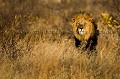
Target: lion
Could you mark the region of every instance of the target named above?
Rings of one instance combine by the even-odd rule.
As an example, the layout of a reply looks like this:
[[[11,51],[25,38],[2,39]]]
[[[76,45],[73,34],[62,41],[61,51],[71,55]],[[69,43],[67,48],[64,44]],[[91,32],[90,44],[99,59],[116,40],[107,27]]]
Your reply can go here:
[[[97,39],[96,34],[95,34],[97,30],[97,28],[93,20],[93,19],[89,14],[81,13],[82,14],[75,15],[72,19],[72,30],[74,35],[75,41],[75,46],[78,47],[79,47],[83,44],[86,46],[83,48],[87,48],[90,47],[90,49],[93,49],[93,46],[95,46],[97,42],[96,43]]]

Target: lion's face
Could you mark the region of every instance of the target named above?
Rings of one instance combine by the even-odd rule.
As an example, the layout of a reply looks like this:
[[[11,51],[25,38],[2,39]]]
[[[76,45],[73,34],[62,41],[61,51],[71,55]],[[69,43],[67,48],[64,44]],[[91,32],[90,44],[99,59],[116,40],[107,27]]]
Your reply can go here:
[[[80,35],[83,35],[88,32],[86,30],[88,29],[85,29],[89,26],[86,20],[78,20],[78,22],[77,20],[75,24],[76,28],[76,32]]]
[[[73,23],[72,25],[73,31],[74,34],[77,39],[82,40],[88,40],[92,35],[93,37],[94,27],[94,26],[92,22],[92,18],[87,15],[83,14],[79,14],[81,15],[76,16],[72,19]]]

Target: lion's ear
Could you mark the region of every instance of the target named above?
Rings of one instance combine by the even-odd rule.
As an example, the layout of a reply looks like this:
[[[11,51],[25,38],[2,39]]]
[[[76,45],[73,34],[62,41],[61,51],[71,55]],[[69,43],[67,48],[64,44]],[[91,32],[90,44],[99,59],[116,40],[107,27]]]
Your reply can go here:
[[[76,22],[75,21],[75,18],[72,18],[72,23]]]

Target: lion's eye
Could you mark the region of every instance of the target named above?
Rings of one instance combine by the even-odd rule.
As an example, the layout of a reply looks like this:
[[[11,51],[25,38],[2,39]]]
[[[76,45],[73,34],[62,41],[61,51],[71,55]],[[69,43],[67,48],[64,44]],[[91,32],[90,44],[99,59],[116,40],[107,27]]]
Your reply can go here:
[[[85,26],[87,23],[84,23]]]
[[[77,23],[76,22],[76,26],[79,26],[81,24]]]

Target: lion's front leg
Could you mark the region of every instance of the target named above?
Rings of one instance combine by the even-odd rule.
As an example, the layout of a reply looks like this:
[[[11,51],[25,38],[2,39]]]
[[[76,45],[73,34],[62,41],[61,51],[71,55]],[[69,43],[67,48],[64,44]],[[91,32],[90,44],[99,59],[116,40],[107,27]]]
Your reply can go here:
[[[79,41],[74,35],[75,45],[76,47],[80,47],[81,43],[80,39]]]

